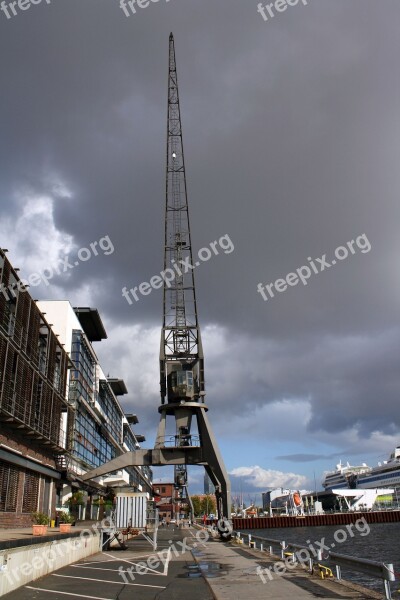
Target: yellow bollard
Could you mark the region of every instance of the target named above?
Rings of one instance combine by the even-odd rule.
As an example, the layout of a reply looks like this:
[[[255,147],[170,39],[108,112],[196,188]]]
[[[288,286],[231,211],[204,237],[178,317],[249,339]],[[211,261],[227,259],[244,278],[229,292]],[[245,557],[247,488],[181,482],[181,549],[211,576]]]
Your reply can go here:
[[[333,574],[331,569],[321,564],[318,564],[319,572],[321,579],[326,579],[324,578],[329,577],[333,578]]]

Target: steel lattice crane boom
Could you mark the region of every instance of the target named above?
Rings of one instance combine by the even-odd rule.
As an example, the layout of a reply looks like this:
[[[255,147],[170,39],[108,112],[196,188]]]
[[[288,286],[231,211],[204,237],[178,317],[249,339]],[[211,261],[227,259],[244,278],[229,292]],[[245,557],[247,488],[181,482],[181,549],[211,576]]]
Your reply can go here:
[[[158,408],[160,419],[154,448],[128,452],[85,474],[82,479],[87,480],[130,466],[148,465],[153,466],[174,466],[176,487],[185,492],[186,497],[182,496],[182,501],[190,502],[187,492],[187,465],[203,465],[215,488],[217,502],[218,526],[222,537],[230,537],[232,529],[229,521],[231,512],[230,482],[206,413],[208,409],[205,403],[204,360],[197,312],[188,204],[185,166],[182,137],[182,130],[174,39],[171,33],[169,41],[168,112],[164,263],[163,320],[160,349],[160,380],[161,404]],[[174,435],[166,435],[168,416],[174,421]]]
[[[163,323],[160,350],[160,385],[162,406],[160,408],[161,418],[156,446],[162,447],[165,442],[166,416],[174,416],[176,425],[175,444],[179,448],[199,446],[202,451],[204,465],[216,489],[218,512],[221,518],[230,516],[230,500],[229,481],[223,462],[206,416],[204,372],[204,359],[198,317],[194,276],[186,175],[182,133],[182,126],[174,39],[171,32],[169,44],[168,103],[166,189],[165,219],[164,272],[174,274],[172,280],[164,278],[163,295]],[[187,465],[175,465],[175,485],[187,491]],[[197,420],[198,435],[192,436],[192,418]]]
[[[164,268],[173,277],[164,278],[163,297],[163,326],[161,340],[160,365],[160,381],[162,404],[166,399],[170,402],[188,398],[198,401],[204,397],[204,363],[200,332],[198,322],[193,263],[183,142],[174,40],[171,33],[169,44],[168,112],[165,223]]]
[[[167,131],[167,151],[164,252],[164,272],[173,276],[164,279],[163,294],[163,322],[160,353],[160,387],[162,403],[179,403],[187,400],[204,401],[204,365],[200,333],[198,322],[194,275],[193,264],[185,166],[174,38],[171,33],[169,41],[168,106]],[[191,506],[187,485],[188,477],[186,465],[174,465],[174,481],[181,501]],[[176,434],[176,441],[179,446],[190,445],[191,415],[188,415],[185,424],[180,424]]]

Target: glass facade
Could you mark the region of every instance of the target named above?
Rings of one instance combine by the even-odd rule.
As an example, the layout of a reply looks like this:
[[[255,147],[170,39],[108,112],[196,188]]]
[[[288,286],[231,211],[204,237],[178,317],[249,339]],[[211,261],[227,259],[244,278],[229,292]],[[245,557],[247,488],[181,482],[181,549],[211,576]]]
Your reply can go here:
[[[115,400],[109,385],[107,381],[101,379],[98,399],[99,403],[106,416],[106,422],[104,426],[107,431],[118,444],[121,444],[122,430],[122,422],[123,414]]]
[[[94,420],[92,415],[81,405],[76,413],[75,420],[75,433],[73,447],[73,454],[80,459],[86,464],[91,467],[96,467],[116,457],[115,447],[102,434],[102,430],[103,426],[99,424]]]
[[[124,414],[107,379],[98,376],[98,363],[89,343],[81,330],[75,328],[72,332],[71,359],[74,365],[70,373],[69,400],[74,410],[72,414],[73,424],[70,428],[72,441],[70,445],[71,456],[87,470],[97,467],[111,460],[124,452],[127,448],[131,451],[135,451],[137,447],[137,441],[129,425],[123,422]],[[149,467],[127,468],[129,476],[129,485],[139,489],[140,484],[145,491],[151,490],[152,472]]]
[[[70,380],[70,391],[75,392],[74,397],[82,398],[87,402],[93,401],[93,395],[95,388],[95,362],[81,331],[73,329],[71,353],[71,358],[76,368],[71,371]]]
[[[115,433],[119,424],[110,423],[116,409],[112,410],[111,402],[101,402],[102,393],[97,394],[96,387],[96,363],[82,332],[78,330],[73,330],[72,338],[71,357],[75,367],[71,372],[70,387],[69,393],[71,402],[76,406],[72,451],[73,456],[77,458],[90,468],[96,467],[116,457],[115,445],[109,440],[108,429]],[[95,418],[93,412],[95,398],[104,407],[105,419]],[[122,416],[120,419],[122,428]],[[111,416],[108,418],[108,411]]]
[[[135,451],[137,448],[137,442],[135,437],[129,425],[130,424],[125,423],[123,427],[124,444],[128,447],[130,451]],[[139,475],[138,471],[132,468],[127,470],[130,476],[130,485],[138,486],[139,484],[144,485],[144,481]],[[151,486],[152,478],[152,471],[150,467],[146,466],[137,467],[141,473],[146,479],[148,485]]]

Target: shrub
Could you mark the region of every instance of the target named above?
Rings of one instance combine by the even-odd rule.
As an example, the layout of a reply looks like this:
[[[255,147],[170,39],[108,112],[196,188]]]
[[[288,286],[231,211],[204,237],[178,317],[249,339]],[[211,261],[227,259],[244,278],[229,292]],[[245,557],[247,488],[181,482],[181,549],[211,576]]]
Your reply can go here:
[[[84,495],[82,491],[78,491],[74,493],[73,493],[71,497],[66,501],[66,505],[67,503],[71,508],[71,506],[84,505]]]
[[[34,524],[41,525],[48,525],[49,523],[49,517],[45,514],[41,512],[35,512],[31,514],[32,521]]]
[[[65,511],[60,511],[59,514],[59,519],[60,523],[71,524],[75,521],[75,517],[71,514]]]

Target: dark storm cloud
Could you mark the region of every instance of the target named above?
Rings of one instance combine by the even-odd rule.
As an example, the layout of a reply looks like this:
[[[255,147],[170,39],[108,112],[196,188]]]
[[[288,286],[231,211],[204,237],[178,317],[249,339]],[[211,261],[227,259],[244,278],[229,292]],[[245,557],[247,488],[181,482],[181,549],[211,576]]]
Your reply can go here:
[[[356,424],[363,437],[376,430],[387,431],[400,427],[396,413],[399,392],[398,363],[399,350],[398,303],[399,142],[398,121],[400,86],[398,71],[400,8],[397,0],[386,0],[384,7],[373,0],[321,0],[291,9],[265,24],[252,0],[177,0],[155,3],[128,19],[113,0],[55,0],[49,5],[38,5],[10,20],[0,14],[0,45],[2,88],[0,99],[0,219],[20,210],[12,201],[14,190],[27,186],[38,195],[49,194],[54,199],[54,216],[57,229],[73,236],[77,249],[108,234],[116,247],[114,255],[81,265],[68,279],[55,278],[67,297],[86,281],[105,283],[93,288],[93,303],[99,307],[110,330],[120,324],[161,322],[161,294],[156,292],[130,307],[121,296],[121,288],[147,281],[162,269],[165,137],[168,34],[175,32],[194,245],[197,249],[228,233],[235,245],[234,254],[213,258],[196,271],[201,324],[213,323],[225,327],[227,347],[207,369],[211,390],[221,372],[237,383],[233,395],[221,390],[218,404],[239,413],[244,403],[255,407],[289,398],[306,398],[313,408],[308,430],[340,431]],[[259,282],[270,283],[307,263],[307,257],[320,257],[365,232],[372,245],[370,254],[358,254],[313,278],[306,287],[297,285],[265,303],[255,289]],[[51,177],[59,178],[72,197],[54,193]],[[256,364],[260,374],[248,376]],[[232,338],[242,345],[233,349]]]

